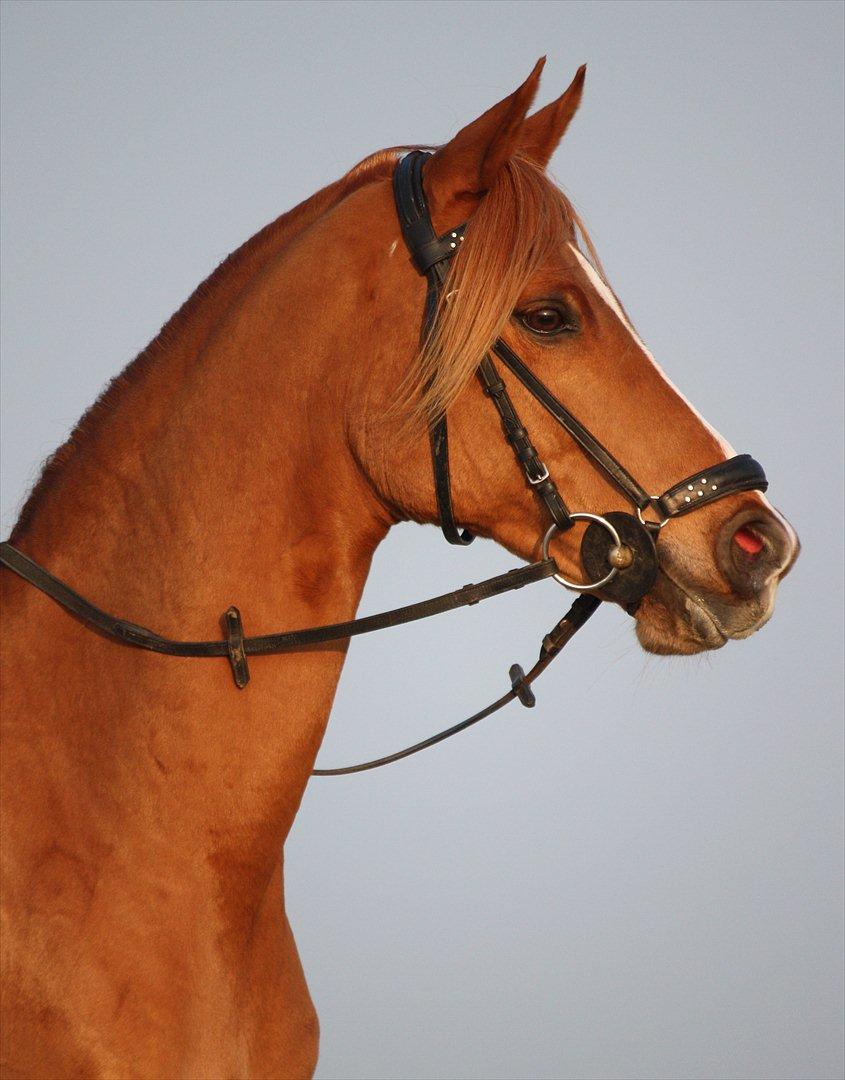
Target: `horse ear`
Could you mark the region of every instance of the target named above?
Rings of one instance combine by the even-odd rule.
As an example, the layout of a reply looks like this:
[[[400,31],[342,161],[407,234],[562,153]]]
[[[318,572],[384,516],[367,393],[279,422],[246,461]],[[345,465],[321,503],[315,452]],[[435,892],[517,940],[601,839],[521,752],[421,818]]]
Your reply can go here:
[[[521,128],[519,149],[522,154],[543,168],[545,168],[564,134],[580,103],[586,74],[586,65],[582,65],[578,70],[572,82],[562,96],[526,119]]]
[[[455,203],[475,202],[489,190],[502,167],[519,148],[521,127],[535,95],[545,60],[544,56],[537,63],[526,81],[514,92],[458,132],[451,141],[439,149],[426,165],[424,176],[426,193],[434,211],[442,212]]]

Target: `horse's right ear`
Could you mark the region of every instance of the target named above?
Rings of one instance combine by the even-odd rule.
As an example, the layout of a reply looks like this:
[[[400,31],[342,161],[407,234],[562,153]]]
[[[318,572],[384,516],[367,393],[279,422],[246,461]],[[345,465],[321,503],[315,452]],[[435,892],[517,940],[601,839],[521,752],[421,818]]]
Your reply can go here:
[[[440,148],[424,167],[424,188],[433,213],[451,217],[453,209],[465,214],[471,211],[480,198],[489,190],[502,167],[519,148],[522,124],[535,96],[545,61],[543,56],[537,63],[526,81],[514,92],[458,132],[451,141]]]
[[[520,152],[545,170],[551,157],[567,129],[581,101],[587,65],[581,65],[570,85],[561,97],[526,119],[521,129]]]

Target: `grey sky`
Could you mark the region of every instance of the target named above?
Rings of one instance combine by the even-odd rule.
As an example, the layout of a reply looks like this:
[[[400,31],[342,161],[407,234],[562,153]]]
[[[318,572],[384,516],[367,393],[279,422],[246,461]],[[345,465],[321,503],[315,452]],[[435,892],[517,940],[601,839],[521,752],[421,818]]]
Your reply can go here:
[[[542,52],[549,55],[540,101],[558,95],[582,61],[589,63],[584,105],[552,166],[588,222],[612,282],[659,361],[715,427],[766,464],[772,501],[795,523],[805,548],[770,625],[752,639],[692,660],[645,658],[621,612],[602,612],[539,687],[537,709],[511,711],[425,755],[374,774],[311,783],[286,854],[288,906],[323,1029],[319,1078],[832,1078],[842,1076],[842,464],[842,5],[838,3],[411,3],[20,3],[3,4],[3,330],[2,521],[5,535],[42,459],[61,442],[80,413],[222,258],[262,225],[381,145],[441,140],[514,88]],[[320,761],[333,765],[388,751],[431,732],[501,692],[510,662],[528,662],[569,599],[552,585],[352,646]],[[450,550],[433,529],[400,526],[378,551],[362,614],[479,579],[513,563],[490,543]]]

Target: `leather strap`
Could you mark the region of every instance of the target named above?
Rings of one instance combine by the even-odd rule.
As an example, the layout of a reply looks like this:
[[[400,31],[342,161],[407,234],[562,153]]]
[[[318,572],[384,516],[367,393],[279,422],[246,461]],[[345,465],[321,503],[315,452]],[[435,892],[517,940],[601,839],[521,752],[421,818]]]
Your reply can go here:
[[[0,543],[0,563],[43,592],[69,611],[106,634],[126,644],[168,655],[188,657],[228,657],[234,663],[244,656],[275,654],[310,645],[340,640],[415,621],[477,603],[550,577],[558,570],[552,559],[532,563],[436,597],[378,614],[335,624],[250,637],[243,637],[239,614],[230,622],[238,624],[225,640],[205,641],[184,641],[167,638],[139,625],[104,612],[9,543]],[[241,677],[248,674],[243,667]]]
[[[455,520],[451,495],[448,432],[447,420],[445,414],[431,425],[429,433],[435,489],[441,531],[448,542],[454,545],[467,546],[473,541],[474,537],[468,530],[460,529]]]
[[[767,491],[768,483],[763,467],[748,454],[741,454],[686,478],[664,492],[656,501],[657,510],[667,518],[680,516],[727,495],[749,490]]]
[[[543,639],[538,660],[530,671],[526,674],[519,665],[513,665],[510,670],[512,681],[511,689],[486,707],[464,720],[428,738],[394,753],[351,766],[324,769],[316,767],[311,774],[317,776],[337,776],[363,772],[395,762],[426,749],[459,733],[498,711],[513,700],[518,698],[525,707],[533,707],[535,700],[530,687],[602,603],[595,597],[584,594],[577,598],[567,613]]]
[[[640,513],[653,504],[663,522],[730,493],[746,490],[766,490],[767,483],[762,467],[748,455],[740,455],[682,481],[654,499],[614,456],[576,417],[572,414],[501,338],[493,344],[493,351]],[[441,237],[435,235],[423,191],[422,170],[429,153],[414,150],[396,164],[393,183],[398,217],[415,267],[427,277],[428,287],[423,325],[424,336],[431,332],[436,317],[439,295],[446,277],[448,260],[458,251],[464,234],[464,225]],[[478,374],[484,390],[494,403],[501,418],[503,429],[527,480],[544,503],[554,524],[562,531],[572,525],[571,515],[537,452],[489,355],[481,359]],[[436,493],[443,532],[452,543],[467,543],[471,536],[459,533],[452,514],[446,421],[444,417],[430,428]],[[642,521],[656,535],[661,522]]]
[[[106,634],[124,643],[165,654],[191,657],[228,656],[237,686],[242,689],[250,679],[246,656],[283,652],[301,646],[346,638],[420,619],[462,606],[467,606],[553,575],[557,568],[552,560],[534,563],[438,597],[377,615],[332,625],[251,638],[244,637],[239,610],[232,605],[223,615],[227,635],[224,641],[194,642],[176,641],[102,611],[8,542],[0,543],[0,563],[17,574],[71,612]],[[330,769],[314,769],[312,775],[334,776],[366,771],[407,757],[456,734],[498,711],[515,698],[530,707],[535,703],[529,687],[599,606],[600,600],[583,594],[578,597],[566,615],[543,640],[539,660],[526,676],[518,664],[511,667],[512,688],[490,705],[457,724],[412,746],[387,756],[352,766]]]
[[[649,495],[645,490],[599,440],[577,420],[545,385],[502,340],[498,338],[492,349],[512,372],[597,465],[604,471],[607,476],[636,507],[643,509],[651,502]]]
[[[490,357],[486,355],[478,368],[478,375],[486,394],[491,398],[499,413],[504,434],[524,472],[527,482],[543,502],[552,520],[562,532],[574,525],[564,501],[546,466],[540,458],[513,404],[507,389]]]
[[[463,238],[463,225],[439,238],[434,231],[425,198],[422,180],[422,166],[430,155],[422,151],[412,151],[398,162],[393,174],[393,186],[397,213],[405,242],[417,271],[426,277],[427,291],[421,335],[421,341],[425,341],[434,327],[440,295],[446,278],[448,260],[457,250]],[[451,494],[447,419],[445,415],[430,423],[429,432],[435,492],[441,529],[448,543],[465,546],[472,542],[472,534],[459,528],[455,520]]]
[[[431,155],[424,151],[412,151],[399,160],[393,174],[393,188],[398,217],[405,241],[414,264],[420,274],[426,276],[434,267],[450,258],[456,251],[463,239],[465,225],[460,226],[439,238],[434,231],[425,197],[422,179],[423,165]]]
[[[237,687],[243,688],[249,679],[247,656],[276,653],[365,634],[470,605],[557,574],[554,560],[546,559],[446,594],[376,615],[340,623],[246,638],[238,609],[230,606],[223,615],[224,641],[182,641],[166,638],[144,627],[104,612],[9,543],[0,544],[0,562],[78,617],[120,642],[155,652],[186,657],[228,657]],[[499,338],[492,350],[640,512],[653,504],[664,521],[641,523],[655,534],[663,522],[730,494],[751,489],[766,491],[767,483],[763,468],[750,455],[740,455],[687,478],[654,499]],[[422,167],[429,154],[415,150],[396,165],[393,183],[398,216],[414,264],[428,282],[422,335],[428,335],[433,327],[448,260],[457,251],[463,238],[463,227],[437,238],[431,224],[422,184]],[[528,708],[536,701],[530,686],[601,603],[597,596],[582,594],[543,641],[539,659],[527,675],[518,664],[510,667],[511,689],[492,704],[442,732],[394,754],[350,767],[314,770],[314,775],[340,775],[369,770],[414,754],[470,727],[517,697]],[[528,482],[545,504],[555,525],[561,530],[572,526],[571,516],[518,415],[490,356],[485,356],[478,367],[479,379],[498,411],[506,437]],[[435,488],[443,533],[451,543],[468,544],[473,536],[458,529],[452,510],[449,470],[447,426],[445,416],[430,426]]]

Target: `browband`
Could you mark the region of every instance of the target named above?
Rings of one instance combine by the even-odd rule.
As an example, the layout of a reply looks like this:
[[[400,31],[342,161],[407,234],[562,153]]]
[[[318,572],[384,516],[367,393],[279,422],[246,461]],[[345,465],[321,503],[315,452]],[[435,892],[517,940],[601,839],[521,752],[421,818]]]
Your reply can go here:
[[[449,259],[456,251],[463,238],[465,226],[460,226],[438,238],[433,228],[422,184],[422,167],[428,155],[422,152],[415,151],[402,158],[398,163],[393,175],[394,192],[398,215],[404,238],[418,272],[424,276],[437,265]]]

